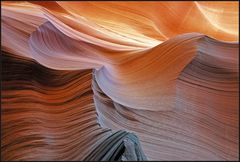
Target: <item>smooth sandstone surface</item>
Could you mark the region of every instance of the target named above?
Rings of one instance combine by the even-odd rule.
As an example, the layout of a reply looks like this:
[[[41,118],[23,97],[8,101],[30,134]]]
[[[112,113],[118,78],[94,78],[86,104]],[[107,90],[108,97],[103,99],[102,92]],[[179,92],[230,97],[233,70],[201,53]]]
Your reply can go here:
[[[239,154],[239,35],[238,31],[239,19],[238,2],[102,2],[39,2],[1,2],[2,15],[1,22],[3,70],[2,89],[2,154],[4,160],[145,160],[238,160]],[[100,153],[102,149],[106,154]]]

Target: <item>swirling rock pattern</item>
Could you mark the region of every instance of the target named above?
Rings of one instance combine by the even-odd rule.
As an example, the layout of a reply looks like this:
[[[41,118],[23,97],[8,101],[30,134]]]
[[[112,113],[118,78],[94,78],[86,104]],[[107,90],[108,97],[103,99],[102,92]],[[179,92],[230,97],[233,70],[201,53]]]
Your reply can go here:
[[[1,23],[3,62],[2,99],[2,154],[3,160],[157,160],[235,160],[239,158],[239,87],[238,2],[2,2],[2,12]]]

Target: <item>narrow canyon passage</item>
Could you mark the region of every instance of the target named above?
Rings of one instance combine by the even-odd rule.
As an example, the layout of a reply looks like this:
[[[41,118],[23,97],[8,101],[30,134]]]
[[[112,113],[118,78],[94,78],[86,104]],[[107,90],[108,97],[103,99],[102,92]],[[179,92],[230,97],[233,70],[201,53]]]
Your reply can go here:
[[[1,25],[2,79],[1,150],[2,160],[60,160],[113,161],[176,160],[237,160],[239,156],[239,36],[238,30],[239,24],[238,2],[165,2],[161,1],[157,2],[76,2],[53,1],[45,2],[1,2]]]

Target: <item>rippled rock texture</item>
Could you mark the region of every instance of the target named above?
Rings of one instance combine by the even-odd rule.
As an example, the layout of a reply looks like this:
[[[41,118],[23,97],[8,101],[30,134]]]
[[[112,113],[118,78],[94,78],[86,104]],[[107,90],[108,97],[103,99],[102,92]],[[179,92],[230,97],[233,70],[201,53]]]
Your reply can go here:
[[[2,160],[103,160],[107,161],[128,160],[138,161],[143,160],[238,160],[239,154],[239,63],[238,2],[95,2],[39,2],[2,2],[1,30],[2,38],[2,111],[1,150]]]

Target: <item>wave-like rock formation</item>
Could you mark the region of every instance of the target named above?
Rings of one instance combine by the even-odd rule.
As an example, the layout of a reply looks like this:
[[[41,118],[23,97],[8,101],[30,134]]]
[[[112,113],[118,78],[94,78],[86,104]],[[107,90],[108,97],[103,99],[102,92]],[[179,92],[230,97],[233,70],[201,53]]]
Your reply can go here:
[[[239,158],[239,83],[238,2],[2,2],[2,15],[1,20],[3,72],[2,87],[2,152],[2,160],[147,160],[235,160]]]
[[[122,131],[112,131],[107,128],[101,128],[97,120],[97,116],[93,101],[93,94],[91,88],[91,70],[75,71],[58,71],[49,69],[40,65],[33,61],[15,57],[4,54],[2,58],[4,66],[3,70],[2,91],[2,118],[3,122],[2,129],[2,155],[4,160],[88,160],[92,161],[105,160],[145,160],[146,158],[139,145],[138,138],[133,134]]]

